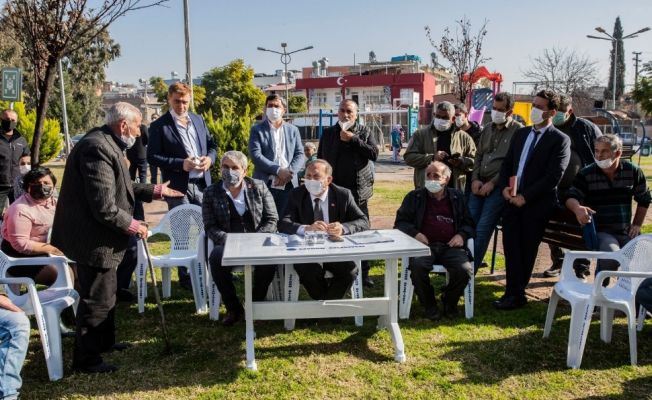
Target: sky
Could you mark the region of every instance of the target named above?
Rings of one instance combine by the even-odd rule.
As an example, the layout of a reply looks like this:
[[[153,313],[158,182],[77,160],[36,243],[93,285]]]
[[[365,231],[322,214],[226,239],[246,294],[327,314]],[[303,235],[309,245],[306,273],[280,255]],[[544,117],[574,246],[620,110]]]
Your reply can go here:
[[[367,62],[369,52],[374,51],[379,62],[397,55],[416,54],[428,63],[433,49],[425,35],[424,26],[430,25],[434,39],[438,40],[447,26],[454,29],[456,20],[467,17],[476,31],[487,20],[487,32],[482,53],[491,59],[484,64],[491,72],[500,72],[504,79],[504,89],[512,91],[512,82],[525,80],[523,73],[531,63],[531,59],[554,46],[568,48],[598,62],[598,78],[601,85],[606,85],[609,72],[611,42],[586,38],[586,34],[601,35],[594,29],[599,26],[612,33],[616,17],[620,16],[625,36],[652,24],[652,0],[614,0],[572,1],[548,0],[544,2],[505,0],[428,1],[424,0],[333,0],[326,2],[285,0],[277,1],[243,0],[189,0],[193,75],[197,77],[212,68],[222,66],[240,57],[258,73],[272,74],[283,67],[278,55],[257,50],[258,46],[281,51],[281,42],[286,42],[288,52],[311,45],[314,49],[293,54],[289,69],[300,69],[323,57],[328,58],[330,65],[352,65],[355,57],[357,62]],[[172,71],[185,75],[183,0],[169,0],[166,6],[136,11],[113,23],[109,33],[121,47],[121,57],[110,63],[107,72],[107,80],[137,84],[138,79],[159,76],[169,79]],[[633,84],[634,72],[633,51],[640,51],[643,63],[652,60],[652,30],[625,41],[626,84]],[[438,61],[447,66],[441,55]]]

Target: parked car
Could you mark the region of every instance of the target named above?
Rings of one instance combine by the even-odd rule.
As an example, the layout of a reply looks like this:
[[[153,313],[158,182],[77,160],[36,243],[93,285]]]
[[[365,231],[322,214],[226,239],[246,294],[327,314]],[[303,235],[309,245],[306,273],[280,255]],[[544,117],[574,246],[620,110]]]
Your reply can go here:
[[[618,136],[620,137],[624,146],[633,146],[637,144],[637,137],[635,133],[631,132],[621,132]]]

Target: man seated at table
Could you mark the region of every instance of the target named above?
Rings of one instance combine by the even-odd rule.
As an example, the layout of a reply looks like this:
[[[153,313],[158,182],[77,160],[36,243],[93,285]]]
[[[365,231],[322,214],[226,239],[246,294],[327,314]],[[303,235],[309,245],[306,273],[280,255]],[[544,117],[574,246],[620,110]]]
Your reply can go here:
[[[447,187],[451,174],[450,168],[442,162],[434,161],[426,169],[425,187],[414,190],[406,195],[397,213],[394,227],[411,236],[430,247],[431,255],[409,259],[409,267],[415,292],[424,309],[425,317],[434,321],[441,319],[442,314],[437,306],[434,290],[430,282],[430,274],[433,264],[442,264],[449,274],[449,280],[441,296],[444,315],[452,319],[458,315],[457,304],[473,272],[473,268],[466,245],[467,239],[474,236],[475,231],[473,222],[461,191]]]
[[[245,176],[248,165],[247,157],[240,151],[227,151],[221,158],[221,180],[205,189],[202,205],[203,220],[206,234],[214,243],[214,248],[209,257],[212,277],[221,295],[227,311],[223,324],[229,327],[242,318],[244,310],[237,296],[232,277],[232,266],[221,266],[227,233],[262,232],[275,233],[278,217],[274,200],[265,183]],[[253,301],[264,301],[269,285],[273,279],[275,272],[275,266],[261,266],[254,269]]]
[[[332,237],[339,237],[368,229],[369,225],[368,219],[356,204],[352,194],[349,190],[332,184],[332,167],[326,160],[318,159],[307,165],[305,176],[304,185],[292,190],[282,218],[279,224],[279,231],[284,233],[302,235],[310,231],[321,231]],[[320,265],[316,263],[298,264],[294,266],[301,282],[311,297],[316,300],[341,299],[350,288],[358,273],[355,263],[351,262],[333,262]],[[326,280],[324,275],[326,270],[333,274],[333,279]]]

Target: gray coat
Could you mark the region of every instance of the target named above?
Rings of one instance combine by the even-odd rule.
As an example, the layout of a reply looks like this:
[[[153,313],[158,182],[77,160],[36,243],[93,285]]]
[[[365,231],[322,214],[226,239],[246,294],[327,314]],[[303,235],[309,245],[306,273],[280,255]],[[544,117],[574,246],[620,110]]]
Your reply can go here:
[[[153,197],[154,185],[133,183],[130,179],[124,153],[117,143],[109,127],[105,125],[91,131],[74,147],[66,164],[61,188],[53,224],[51,243],[58,248],[68,257],[78,263],[98,268],[115,268],[121,262],[128,243],[128,229],[133,218],[134,203],[136,199],[149,202]]]

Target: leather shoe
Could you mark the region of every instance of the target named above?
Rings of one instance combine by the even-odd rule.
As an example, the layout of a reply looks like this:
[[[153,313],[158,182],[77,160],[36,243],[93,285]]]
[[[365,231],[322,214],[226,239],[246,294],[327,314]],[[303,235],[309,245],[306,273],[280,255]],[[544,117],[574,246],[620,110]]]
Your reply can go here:
[[[114,343],[109,351],[116,351],[121,352],[130,348],[134,346],[133,345],[129,343],[123,342],[117,342],[119,343]]]
[[[119,369],[117,366],[104,362],[91,366],[73,366],[73,370],[84,373],[109,373],[117,371]]]
[[[374,286],[374,281],[369,277],[364,277],[362,281],[364,287],[369,288],[375,287]]]
[[[242,319],[242,313],[240,312],[233,312],[227,311],[226,315],[222,321],[222,325],[229,327],[234,325],[237,322]]]
[[[546,277],[556,277],[560,275],[561,269],[561,265],[557,266],[558,265],[553,265],[548,269],[543,272],[543,276]]]
[[[520,308],[527,304],[527,299],[524,297],[520,297],[508,296],[510,297],[505,297],[493,303],[494,308],[501,310],[511,310],[515,309]]]
[[[442,316],[441,312],[440,311],[437,306],[433,306],[433,307],[426,309],[424,313],[425,318],[426,318],[432,321],[437,321],[441,320]]]

